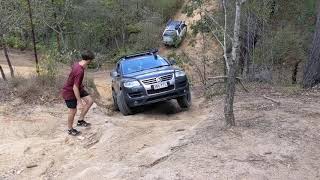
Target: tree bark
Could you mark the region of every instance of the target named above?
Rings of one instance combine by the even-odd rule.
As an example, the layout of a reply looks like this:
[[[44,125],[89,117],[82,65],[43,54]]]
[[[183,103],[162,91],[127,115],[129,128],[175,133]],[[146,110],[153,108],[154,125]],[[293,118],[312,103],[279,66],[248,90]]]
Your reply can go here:
[[[301,61],[297,61],[294,65],[294,67],[292,73],[292,84],[297,84],[297,77],[299,65]]]
[[[7,45],[6,44],[5,40],[5,36],[3,33],[2,37],[3,41],[3,48],[4,54],[6,58],[6,60],[10,70],[11,77],[14,77],[14,70],[11,63],[8,53]]]
[[[305,88],[309,88],[314,86],[320,83],[320,50],[319,52],[320,46],[320,11],[318,7],[318,12],[316,26],[313,40],[312,47],[310,52],[309,59],[306,64],[304,73],[303,86]]]
[[[39,76],[40,70],[39,72],[38,58],[36,44],[36,40],[33,21],[32,15],[32,11],[31,7],[30,0],[27,0],[28,6],[28,10],[30,21],[31,30],[33,43],[34,49],[34,53],[36,64],[36,71]]]
[[[0,66],[0,72],[4,81],[6,81],[7,80],[5,74],[1,65]]]
[[[224,69],[225,75],[226,75],[230,68],[228,63],[227,50],[227,42],[226,38],[227,28],[227,13],[226,4],[225,0],[222,0],[222,2],[224,13],[224,42],[223,46],[224,56],[223,54],[224,58],[224,67],[225,71]]]
[[[232,58],[228,58],[229,63],[229,67],[228,76],[226,87],[226,95],[224,111],[226,121],[227,125],[234,126],[235,126],[235,120],[233,108],[235,91],[236,87],[235,88],[236,82],[236,77],[237,69],[239,61],[239,57],[240,53],[239,52],[240,44],[239,40],[240,30],[241,10],[241,6],[244,1],[245,3],[245,0],[237,0],[236,3],[235,26],[234,24],[234,35],[232,45]]]

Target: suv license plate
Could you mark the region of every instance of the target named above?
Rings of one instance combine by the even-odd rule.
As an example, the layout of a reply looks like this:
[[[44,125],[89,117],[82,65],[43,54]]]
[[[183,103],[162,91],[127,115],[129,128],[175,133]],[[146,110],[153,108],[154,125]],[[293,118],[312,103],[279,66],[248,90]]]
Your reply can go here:
[[[164,88],[168,87],[168,86],[167,82],[164,82],[156,84],[155,83],[154,88],[155,90]]]

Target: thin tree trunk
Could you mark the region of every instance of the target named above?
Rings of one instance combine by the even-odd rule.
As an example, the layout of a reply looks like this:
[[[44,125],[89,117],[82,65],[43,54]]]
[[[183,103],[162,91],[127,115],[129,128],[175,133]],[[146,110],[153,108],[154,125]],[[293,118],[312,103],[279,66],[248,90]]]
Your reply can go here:
[[[227,75],[227,71],[228,72],[230,68],[228,63],[227,50],[227,44],[226,35],[227,31],[226,33],[227,29],[227,13],[226,4],[225,0],[222,0],[222,3],[224,11],[224,42],[223,47],[224,45],[223,49],[224,53],[224,67],[225,65],[224,69],[225,75]]]
[[[295,63],[292,76],[292,84],[297,84],[297,78],[298,68],[301,61],[299,61]]]
[[[36,64],[36,71],[38,75],[39,75],[40,70],[39,72],[38,58],[36,44],[35,34],[33,20],[32,16],[32,12],[31,7],[30,0],[27,0],[28,6],[29,15],[30,21],[31,30],[33,43],[34,49],[34,53]]]
[[[6,58],[6,60],[10,70],[11,77],[14,77],[14,70],[11,63],[8,53],[7,45],[6,44],[5,40],[5,36],[3,33],[2,37],[3,41],[3,48],[4,54]]]
[[[236,3],[236,12],[235,19],[234,32],[234,36],[232,46],[232,58],[229,58],[229,66],[230,68],[228,72],[228,77],[226,87],[226,95],[224,112],[227,125],[234,126],[235,126],[235,120],[233,108],[235,91],[236,87],[236,76],[240,53],[239,52],[240,45],[239,40],[240,30],[241,10],[241,4],[246,1],[244,0],[237,0]]]
[[[115,35],[114,38],[118,51],[119,50],[120,50],[119,44],[117,39]]]
[[[3,80],[7,81],[5,80],[7,80],[5,74],[1,65],[0,66],[0,72],[2,76]]]
[[[54,33],[56,34],[57,48],[60,53],[61,47],[60,34],[58,32]],[[54,21],[57,22],[57,16],[55,10],[53,14],[54,18]],[[51,0],[51,1],[52,6],[56,6],[54,4],[54,0]],[[57,29],[57,25],[55,28]]]
[[[303,84],[304,88],[309,88],[314,86],[320,83],[320,50],[319,52],[320,46],[320,5],[318,5],[318,10],[317,21],[314,36],[312,46],[310,53],[309,59],[307,63],[305,68],[304,75]]]

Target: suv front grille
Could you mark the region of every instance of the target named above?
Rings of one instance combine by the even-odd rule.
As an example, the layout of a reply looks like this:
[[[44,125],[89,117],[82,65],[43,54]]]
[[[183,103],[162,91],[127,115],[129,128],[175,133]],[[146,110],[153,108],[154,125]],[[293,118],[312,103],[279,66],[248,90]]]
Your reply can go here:
[[[155,78],[153,78],[142,80],[142,83],[146,85],[150,85],[158,83],[157,78],[159,78],[160,81],[158,82],[163,82],[171,80],[173,78],[173,74],[168,74],[166,75],[165,75]]]

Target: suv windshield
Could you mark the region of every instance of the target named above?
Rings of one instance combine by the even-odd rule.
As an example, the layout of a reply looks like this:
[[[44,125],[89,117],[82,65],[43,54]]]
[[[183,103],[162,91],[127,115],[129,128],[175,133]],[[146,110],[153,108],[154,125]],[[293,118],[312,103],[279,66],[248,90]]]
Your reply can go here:
[[[177,33],[173,30],[166,30],[164,34],[164,36],[175,36],[176,34]]]
[[[133,73],[150,69],[152,69],[165,66],[169,66],[168,62],[159,56],[156,57],[158,57],[157,59],[152,55],[149,56],[145,56],[139,57],[133,59],[125,60],[121,63],[123,76],[124,75],[125,75]]]

